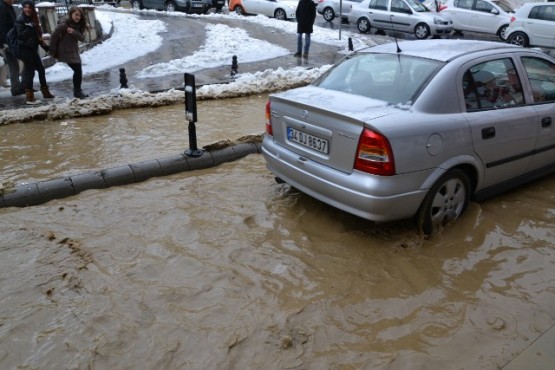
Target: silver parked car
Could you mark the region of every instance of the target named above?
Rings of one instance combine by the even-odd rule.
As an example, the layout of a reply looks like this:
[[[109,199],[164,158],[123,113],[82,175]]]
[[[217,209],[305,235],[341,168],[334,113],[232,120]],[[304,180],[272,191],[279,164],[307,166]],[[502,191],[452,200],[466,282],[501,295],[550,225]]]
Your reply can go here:
[[[420,230],[427,235],[446,223],[454,221],[463,213],[472,197],[479,200],[542,175],[555,172],[555,59],[538,50],[527,49],[504,43],[468,40],[418,40],[384,44],[353,53],[331,68],[311,85],[270,95],[266,110],[266,129],[262,149],[268,168],[278,179],[305,193],[342,210],[373,221],[382,222],[414,217]]]
[[[527,3],[518,9],[512,18],[506,33],[508,42],[516,45],[525,46],[549,47],[551,48],[555,47],[555,3]]]
[[[433,36],[438,36],[449,35],[452,30],[452,20],[449,18],[429,9],[417,0],[365,0],[358,5],[353,5],[348,19],[351,24],[356,24],[359,32],[364,33],[368,32],[373,28],[380,31],[389,30],[414,34],[416,38],[423,39]]]

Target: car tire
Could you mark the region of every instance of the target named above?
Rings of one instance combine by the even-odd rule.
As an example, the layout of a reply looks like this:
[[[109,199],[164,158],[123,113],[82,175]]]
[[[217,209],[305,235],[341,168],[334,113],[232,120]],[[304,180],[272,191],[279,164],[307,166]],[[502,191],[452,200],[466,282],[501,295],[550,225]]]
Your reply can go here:
[[[333,21],[333,20],[335,17],[336,16],[334,11],[331,7],[327,7],[323,10],[322,15],[324,19],[325,20],[329,22]]]
[[[505,41],[506,37],[506,33],[508,26],[508,24],[507,24],[500,27],[497,33],[498,37],[502,40]]]
[[[360,33],[367,33],[370,31],[371,27],[370,21],[368,18],[362,17],[357,20],[357,29],[358,29]]]
[[[424,23],[420,23],[415,26],[414,33],[416,38],[419,39],[427,39],[430,35],[430,29],[428,25]]]
[[[242,6],[238,5],[233,9],[236,14],[240,15],[244,15],[246,14]]]
[[[439,178],[429,191],[424,199],[416,216],[416,221],[419,231],[426,235],[431,235],[439,228],[458,219],[466,209],[470,201],[471,188],[470,181],[467,174],[463,171],[459,169],[451,169]]]
[[[276,9],[274,13],[274,18],[278,20],[287,20],[286,12],[282,9]]]
[[[164,10],[168,12],[175,12],[177,7],[176,8],[176,4],[172,1],[169,1],[164,4]]]
[[[528,47],[529,45],[529,39],[527,35],[525,33],[521,32],[515,32],[510,35],[507,41],[508,43],[524,47]]]
[[[141,1],[139,0],[132,0],[131,2],[131,6],[133,9],[140,10],[144,9],[144,7]]]

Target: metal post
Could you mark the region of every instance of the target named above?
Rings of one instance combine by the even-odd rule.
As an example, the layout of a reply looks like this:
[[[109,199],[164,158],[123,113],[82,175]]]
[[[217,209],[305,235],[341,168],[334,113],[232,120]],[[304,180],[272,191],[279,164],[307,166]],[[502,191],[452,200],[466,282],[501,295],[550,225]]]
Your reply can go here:
[[[125,69],[124,68],[120,68],[119,70],[120,76],[120,88],[128,88],[128,81],[126,75]]]
[[[235,55],[232,56],[231,72],[231,76],[235,76],[236,75],[238,71],[238,67],[237,56]]]
[[[354,49],[352,39],[350,36],[348,39],[348,49],[349,51],[353,51]]]
[[[197,121],[196,96],[196,92],[195,79],[194,75],[187,73],[184,74],[185,90],[185,111],[186,117],[189,122],[188,128],[189,138],[189,149],[185,151],[185,155],[193,157],[198,157],[203,154],[203,150],[197,148],[197,142],[195,122]]]

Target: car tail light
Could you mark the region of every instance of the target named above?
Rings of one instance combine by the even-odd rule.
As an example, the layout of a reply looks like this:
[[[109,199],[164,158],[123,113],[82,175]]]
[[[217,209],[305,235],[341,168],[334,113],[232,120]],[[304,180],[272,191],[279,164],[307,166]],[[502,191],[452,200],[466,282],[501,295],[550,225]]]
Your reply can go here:
[[[269,99],[266,105],[266,110],[265,115],[266,119],[265,128],[266,134],[273,136],[273,132],[271,122],[271,106],[270,101]]]
[[[516,21],[516,17],[512,16],[511,15],[510,22],[511,23],[513,22]]]
[[[393,154],[390,144],[386,137],[368,129],[364,129],[361,135],[358,146],[354,165],[354,169],[377,175],[390,176],[395,174],[395,168]]]

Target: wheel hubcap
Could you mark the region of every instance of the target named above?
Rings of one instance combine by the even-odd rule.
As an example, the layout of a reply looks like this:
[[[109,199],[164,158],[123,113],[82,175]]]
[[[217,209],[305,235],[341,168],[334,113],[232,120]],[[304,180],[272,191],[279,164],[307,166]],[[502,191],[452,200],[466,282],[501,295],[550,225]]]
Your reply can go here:
[[[458,179],[450,179],[440,187],[433,200],[431,210],[432,223],[434,227],[441,226],[458,218],[462,212],[465,203],[466,195],[466,190],[464,184]]]

